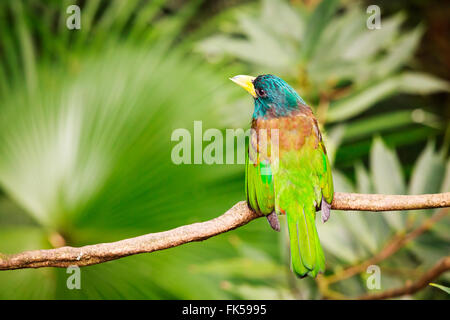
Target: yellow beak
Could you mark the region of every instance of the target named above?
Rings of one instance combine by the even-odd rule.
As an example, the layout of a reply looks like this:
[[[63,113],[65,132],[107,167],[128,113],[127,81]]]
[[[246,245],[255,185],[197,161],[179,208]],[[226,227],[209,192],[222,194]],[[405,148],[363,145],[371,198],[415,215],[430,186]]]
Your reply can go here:
[[[253,81],[257,78],[255,77],[254,77],[246,75],[238,75],[231,78],[229,79],[234,82],[243,88],[248,92],[255,98],[257,97],[253,84]]]

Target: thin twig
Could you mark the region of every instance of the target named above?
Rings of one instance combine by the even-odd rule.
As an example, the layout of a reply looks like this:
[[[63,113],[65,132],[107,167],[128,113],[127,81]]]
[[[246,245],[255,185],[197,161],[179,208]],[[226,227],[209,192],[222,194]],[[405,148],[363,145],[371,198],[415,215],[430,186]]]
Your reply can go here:
[[[450,269],[450,255],[442,259],[431,268],[430,270],[423,274],[421,278],[415,282],[407,282],[405,286],[399,288],[391,289],[385,291],[380,293],[369,294],[363,295],[357,298],[361,300],[368,300],[385,299],[403,296],[404,295],[411,295],[419,291],[427,286],[431,281]]]
[[[449,209],[442,209],[435,213],[434,215],[427,219],[419,226],[410,232],[405,234],[397,234],[375,255],[362,263],[349,267],[333,275],[324,278],[323,281],[329,284],[344,280],[365,271],[368,266],[377,264],[391,256],[403,247],[409,242],[416,238],[431,228],[433,224],[434,224],[443,218],[449,213]]]
[[[241,201],[219,217],[211,220],[179,227],[168,231],[150,234],[110,243],[103,243],[76,248],[72,247],[62,247],[54,249],[28,251],[11,255],[0,255],[0,270],[8,270],[26,268],[57,267],[66,267],[71,265],[86,266],[105,262],[136,254],[147,253],[170,248],[194,241],[201,241],[244,225],[260,216],[249,209],[245,201]],[[405,196],[401,195],[370,195],[343,193],[335,193],[331,208],[337,210],[353,210],[376,211],[403,210],[433,208],[450,206],[450,193]]]

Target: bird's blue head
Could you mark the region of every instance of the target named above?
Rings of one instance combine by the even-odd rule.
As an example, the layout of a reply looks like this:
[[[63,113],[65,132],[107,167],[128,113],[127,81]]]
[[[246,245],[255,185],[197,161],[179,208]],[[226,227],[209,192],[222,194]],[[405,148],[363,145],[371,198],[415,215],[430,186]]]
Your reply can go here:
[[[255,77],[240,75],[236,76],[230,79],[248,91],[255,98],[255,106],[253,116],[254,119],[261,118],[268,118],[288,116],[292,112],[298,110],[300,105],[305,105],[306,104],[293,88],[282,79],[273,75],[268,74]]]

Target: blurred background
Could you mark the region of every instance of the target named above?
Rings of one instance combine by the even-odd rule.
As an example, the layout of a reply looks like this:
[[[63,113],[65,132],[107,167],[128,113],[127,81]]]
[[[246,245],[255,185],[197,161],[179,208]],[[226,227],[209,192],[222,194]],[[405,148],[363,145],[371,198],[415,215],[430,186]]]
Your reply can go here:
[[[0,1],[0,252],[6,254],[35,249],[84,245],[117,240],[215,218],[244,197],[244,165],[174,165],[171,160],[171,132],[178,127],[193,131],[193,120],[203,120],[203,128],[249,128],[253,104],[250,97],[227,79],[237,74],[276,74],[291,84],[314,110],[322,126],[334,171],[335,190],[343,192],[410,194],[450,192],[450,162],[448,154],[450,135],[450,41],[450,5],[439,1],[337,1],[333,0],[249,1],[226,0],[212,1],[153,0],[111,1],[94,0],[76,1]],[[154,253],[134,256],[81,269],[81,290],[66,289],[67,270],[52,268],[0,272],[0,299],[298,299],[355,298],[368,293],[385,291],[415,280],[450,252],[450,220],[443,209],[397,213],[359,213],[334,211],[329,222],[317,225],[327,260],[327,272],[316,280],[295,278],[289,270],[289,251],[285,227],[281,233],[273,232],[263,218],[231,232],[204,241]],[[366,263],[373,257],[381,272],[381,288],[368,289]],[[445,291],[429,286],[407,299],[449,299]],[[365,11],[373,3],[381,8],[381,29],[369,30],[365,24],[371,15]],[[81,29],[69,30],[65,23],[72,13],[65,10],[75,3],[81,8]],[[408,236],[408,240],[386,256],[385,247]],[[449,287],[449,273],[434,281]],[[430,229],[422,233],[414,232],[429,223]]]

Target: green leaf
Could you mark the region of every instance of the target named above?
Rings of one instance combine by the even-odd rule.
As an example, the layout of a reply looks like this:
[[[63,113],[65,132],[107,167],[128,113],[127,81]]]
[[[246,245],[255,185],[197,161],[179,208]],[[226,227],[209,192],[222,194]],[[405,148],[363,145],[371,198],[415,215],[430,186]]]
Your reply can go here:
[[[383,25],[381,29],[367,30],[365,25],[361,28],[363,32],[355,39],[350,43],[348,45],[342,55],[343,60],[359,60],[367,58],[374,55],[384,48],[394,39],[398,32],[400,26],[403,22],[405,18],[401,13],[383,21]]]
[[[357,191],[360,193],[367,193],[369,194],[373,192],[372,189],[371,181],[368,173],[361,162],[358,162],[355,166],[356,179],[357,185]]]
[[[359,212],[359,216],[363,218],[365,222],[365,225],[370,227],[370,231],[364,228],[362,229],[368,231],[361,235],[364,239],[366,246],[372,254],[376,252],[377,249],[381,248],[389,234],[389,231],[382,217],[372,212]],[[362,163],[358,162],[355,166],[356,184],[356,191],[360,193],[366,193],[370,194],[374,192],[371,179],[369,174]],[[358,237],[355,241],[359,241]]]
[[[420,26],[419,27],[400,36],[398,40],[392,43],[389,49],[387,54],[374,64],[375,69],[374,69],[377,78],[381,78],[386,76],[390,74],[402,66],[405,62],[410,60],[414,54],[424,31],[424,27]]]
[[[386,112],[369,117],[359,120],[355,120],[348,123],[345,128],[344,138],[346,142],[347,141],[360,140],[360,139],[373,136],[373,134],[395,129],[398,129],[409,124],[414,123],[411,112],[409,111],[394,111],[392,112]]]
[[[354,242],[354,236],[341,226],[346,223],[345,217],[342,217],[348,213],[339,211],[332,211],[332,218],[327,221],[327,223],[318,223],[316,224],[318,231],[320,240],[324,248],[329,252],[342,261],[349,263],[354,263],[360,259],[361,252],[358,252],[359,245]],[[350,180],[345,177],[342,173],[336,170],[333,170],[333,179],[335,190],[339,190],[341,192],[354,192],[354,188]]]
[[[304,20],[295,9],[284,1],[263,0],[262,3],[260,22],[269,26],[272,31],[280,37],[289,37],[298,41],[301,41],[304,31]],[[275,21],[283,23],[272,23]]]
[[[245,30],[252,45],[252,58],[250,62],[268,66],[281,67],[294,63],[295,56],[293,50],[289,50],[290,48],[285,46],[281,43],[280,38],[273,34],[270,30],[270,26],[267,27],[262,25],[256,20],[246,16],[240,16],[239,22],[242,29]]]
[[[430,141],[419,157],[414,166],[408,192],[410,194],[438,193],[444,177],[445,170],[445,166],[441,155],[434,152],[435,143]]]
[[[2,238],[0,251],[9,253],[48,247],[47,232],[55,230],[68,237],[73,246],[116,240],[212,218],[242,198],[242,180],[230,178],[242,171],[236,166],[174,165],[171,160],[171,133],[177,128],[185,128],[192,133],[194,120],[203,120],[203,128],[220,127],[221,119],[217,110],[224,109],[232,86],[226,86],[227,78],[180,48],[173,48],[168,52],[156,45],[151,49],[122,44],[105,46],[100,52],[87,52],[80,56],[77,71],[72,73],[64,68],[42,64],[38,70],[40,89],[26,95],[22,86],[17,86],[1,99],[0,128],[0,182],[3,191],[40,225],[36,227],[43,240],[20,242],[11,233]],[[215,279],[189,271],[190,265],[227,257],[226,242],[222,241],[220,245],[195,246],[181,250],[123,259],[100,266],[90,267],[83,272],[83,289],[78,294],[65,289],[66,274],[50,270],[41,272],[15,271],[13,278],[8,273],[1,274],[2,296],[38,298],[198,298],[205,297],[226,298],[230,296],[212,284]],[[17,296],[10,294],[23,281],[25,290],[16,290]],[[224,182],[215,183],[219,176],[228,177]],[[6,235],[6,225],[2,223],[0,233]],[[14,245],[14,249],[8,249],[7,245]],[[173,77],[161,77],[169,73]]]
[[[301,48],[301,56],[304,61],[306,61],[313,55],[322,33],[325,27],[337,8],[338,4],[338,0],[324,0],[319,3],[314,11],[308,20],[305,30],[304,37]]]
[[[429,94],[442,91],[450,91],[450,84],[446,81],[440,79],[431,75],[425,73],[415,72],[405,72],[400,76],[399,80],[400,88],[401,92],[415,94]]]
[[[377,102],[391,95],[397,91],[399,87],[399,79],[396,77],[391,77],[370,85],[367,87],[344,98],[331,103],[327,116],[327,121],[330,122],[342,121],[357,115],[368,109]]]
[[[450,159],[448,159],[445,166],[445,171],[441,188],[440,192],[449,192],[450,188]]]
[[[25,15],[25,11],[23,5],[21,1],[14,1],[12,5],[13,12],[15,16],[17,23],[17,31],[21,48],[22,59],[24,67],[25,74],[26,86],[28,90],[34,90],[36,87],[37,78],[36,77],[36,62],[34,49],[32,41],[32,37],[29,29],[27,26],[28,19],[26,19]]]
[[[402,168],[394,151],[388,149],[381,139],[382,138],[375,138],[372,147],[370,154],[371,173],[374,184],[375,192],[381,194],[405,194],[405,186]],[[394,212],[385,212],[383,215],[390,226],[397,230],[402,230],[404,225],[402,215],[396,211]]]
[[[445,286],[433,283],[428,284],[430,285],[440,289],[448,294],[450,294],[450,288]]]
[[[328,157],[332,165],[334,163],[335,157],[336,152],[340,145],[341,145],[344,134],[346,131],[346,126],[344,125],[339,125],[335,126],[326,133],[326,138],[325,138],[327,149]]]
[[[404,74],[386,78],[368,86],[346,97],[331,103],[326,119],[330,122],[342,121],[355,116],[365,111],[371,107],[376,103],[396,93],[403,92],[413,94],[428,94],[437,92],[450,90],[450,85],[446,82],[428,74],[413,72],[405,72]]]
[[[350,7],[341,15],[337,15],[327,23],[327,25],[319,41],[318,48],[319,48],[311,58],[310,64],[313,64],[319,66],[329,62],[338,62],[343,60],[341,58],[342,54],[353,40],[356,37],[362,32],[368,31],[365,28],[365,16],[361,14],[362,10],[356,6],[354,7]]]
[[[371,172],[374,183],[376,193],[387,194],[405,194],[405,185],[400,163],[394,151],[389,149],[380,138],[374,138],[370,156]]]

